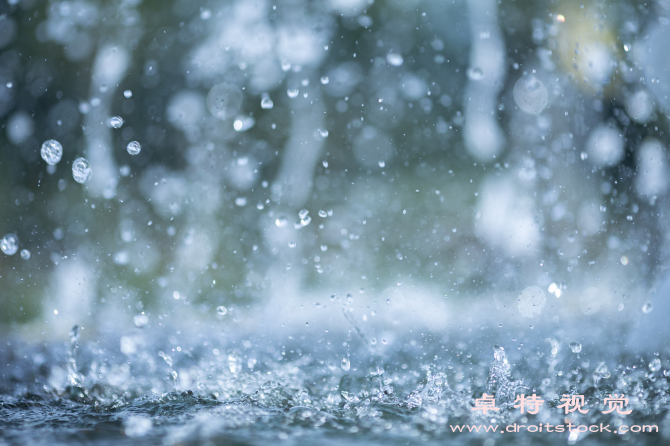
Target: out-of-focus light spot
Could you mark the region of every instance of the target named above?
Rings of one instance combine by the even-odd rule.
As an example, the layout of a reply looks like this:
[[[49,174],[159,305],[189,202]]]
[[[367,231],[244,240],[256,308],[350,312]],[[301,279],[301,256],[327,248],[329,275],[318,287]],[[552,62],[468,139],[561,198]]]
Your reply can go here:
[[[623,255],[620,259],[620,263],[625,266],[629,263],[629,258],[628,260],[627,256]]]
[[[556,18],[557,21],[561,23],[564,23],[565,21],[565,16],[561,14],[558,14]]]

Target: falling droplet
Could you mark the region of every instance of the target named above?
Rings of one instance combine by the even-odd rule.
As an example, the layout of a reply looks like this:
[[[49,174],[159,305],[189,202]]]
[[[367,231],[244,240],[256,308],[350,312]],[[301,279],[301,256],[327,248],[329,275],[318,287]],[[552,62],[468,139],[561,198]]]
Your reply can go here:
[[[329,77],[327,76],[322,76],[320,80],[321,84],[326,85],[329,83]]]
[[[570,348],[573,353],[577,354],[581,352],[582,350],[582,345],[579,343],[575,342],[571,342],[569,345]]]
[[[284,216],[279,216],[275,221],[276,226],[279,227],[284,227],[286,226],[288,222],[288,218]]]
[[[288,89],[287,92],[288,97],[292,99],[297,97],[299,94],[299,90],[297,89]]]
[[[20,255],[22,259],[26,260],[30,259],[31,255],[30,251],[26,249],[22,249],[24,250],[21,250]]]
[[[85,183],[89,181],[92,175],[92,170],[89,161],[82,157],[75,159],[72,165],[72,169],[73,177],[75,181],[81,184]]]
[[[661,362],[662,361],[658,358],[654,358],[649,364],[649,368],[651,372],[656,372],[660,370],[662,365]]]
[[[651,302],[647,302],[643,305],[642,310],[643,312],[647,314],[651,312],[653,310],[653,306]]]
[[[220,316],[222,316],[226,315],[228,311],[225,306],[218,306],[216,310],[217,314]]]
[[[123,94],[125,98],[131,98],[133,94],[131,90],[125,90]]]
[[[132,141],[128,143],[127,148],[127,152],[131,155],[138,155],[141,151],[141,146],[139,142],[137,141]]]
[[[379,161],[379,163],[378,163],[380,168],[384,168],[385,166],[385,161]]]
[[[350,360],[347,356],[347,358],[343,358],[341,364],[341,368],[345,371],[349,371],[350,369],[351,363],[350,365]]]
[[[44,142],[41,147],[41,157],[50,165],[55,165],[61,160],[63,151],[62,146],[58,141],[52,139]]]
[[[245,197],[237,197],[235,200],[235,204],[240,207],[242,207],[246,206],[247,202],[247,198]]]

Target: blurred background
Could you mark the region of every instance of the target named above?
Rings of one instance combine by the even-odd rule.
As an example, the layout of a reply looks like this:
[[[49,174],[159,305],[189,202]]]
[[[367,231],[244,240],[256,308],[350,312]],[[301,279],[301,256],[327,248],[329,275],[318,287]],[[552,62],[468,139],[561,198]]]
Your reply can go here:
[[[0,11],[0,237],[5,237],[0,256],[0,323],[5,331],[38,338],[45,334],[66,337],[72,324],[156,323],[168,315],[244,324],[248,315],[266,308],[310,307],[348,294],[362,305],[403,296],[402,313],[427,296],[456,308],[493,308],[510,297],[515,313],[531,318],[543,311],[550,316],[624,318],[652,310],[646,301],[668,265],[667,137],[670,107],[670,2],[468,1],[409,0],[67,1],[1,0]],[[40,154],[42,143],[53,138],[63,146],[62,160],[50,167]],[[72,162],[80,156],[90,161],[92,176],[84,185],[73,180]],[[135,156],[126,147],[134,140],[142,146]]]

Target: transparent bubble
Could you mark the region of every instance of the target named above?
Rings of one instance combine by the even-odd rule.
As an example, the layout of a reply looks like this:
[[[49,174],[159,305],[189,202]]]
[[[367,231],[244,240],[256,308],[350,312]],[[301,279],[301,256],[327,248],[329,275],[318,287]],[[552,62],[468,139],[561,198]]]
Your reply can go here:
[[[288,218],[284,216],[279,216],[275,221],[276,226],[281,227],[282,227],[286,226],[288,222]]]
[[[139,142],[137,141],[132,141],[128,143],[127,148],[127,152],[131,155],[138,155],[141,151],[141,146]]]
[[[288,89],[287,92],[288,97],[292,99],[297,97],[299,93],[299,90],[297,89]]]
[[[125,98],[131,98],[133,94],[131,90],[125,90],[123,94]]]
[[[341,366],[342,370],[347,371],[349,371],[351,366],[350,360],[347,356],[347,358],[343,358],[341,362]]]
[[[321,84],[326,85],[329,83],[329,77],[327,76],[322,76],[320,80]]]
[[[13,255],[18,251],[19,240],[15,234],[10,233],[5,235],[0,241],[0,248],[4,254],[9,255]]]
[[[20,255],[22,259],[26,260],[30,259],[31,255],[30,251],[26,249],[22,249],[24,250],[21,250]]]
[[[123,126],[124,122],[123,118],[122,118],[119,116],[115,116],[110,119],[110,126],[115,129],[121,128]]]
[[[658,358],[654,358],[649,364],[649,368],[651,372],[656,372],[660,370],[662,365],[661,362],[662,361]]]
[[[519,108],[527,113],[534,114],[540,114],[548,104],[548,91],[540,80],[535,75],[528,75],[517,80],[514,87],[513,93],[514,99]]]
[[[206,104],[208,109],[212,115],[220,119],[224,120],[235,115],[240,108],[243,100],[243,96],[241,91],[237,86],[226,83],[221,83],[214,86],[209,92],[206,99]]]
[[[222,316],[226,315],[228,311],[225,306],[218,306],[216,310],[217,314],[220,316]]]
[[[265,95],[261,100],[261,108],[264,109],[272,109],[274,105],[272,100],[269,96]]]
[[[397,53],[389,52],[386,57],[387,62],[391,65],[396,67],[401,66],[404,62],[403,56]]]
[[[481,68],[477,67],[472,67],[474,68],[468,68],[467,71],[467,75],[471,80],[476,81],[483,79],[484,75],[484,74]]]
[[[55,165],[61,160],[63,151],[62,146],[58,141],[52,139],[46,141],[42,144],[41,151],[41,157],[50,165]]]
[[[582,350],[582,345],[579,343],[575,342],[571,342],[569,345],[570,348],[573,353],[577,354],[581,352]]]
[[[82,157],[76,159],[73,163],[72,168],[73,177],[75,181],[82,184],[88,182],[92,175],[92,170],[89,161]]]
[[[642,310],[645,314],[646,314],[650,313],[653,309],[653,305],[651,302],[647,302],[643,305]]]
[[[139,314],[139,315],[134,316],[134,324],[139,328],[146,326],[149,322],[149,319],[147,315],[143,314]]]

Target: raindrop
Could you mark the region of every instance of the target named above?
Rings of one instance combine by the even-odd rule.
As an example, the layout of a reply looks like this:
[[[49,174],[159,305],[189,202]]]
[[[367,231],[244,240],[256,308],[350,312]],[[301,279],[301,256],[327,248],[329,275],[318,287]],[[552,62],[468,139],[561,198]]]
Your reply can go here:
[[[19,241],[16,235],[11,233],[5,235],[0,242],[0,249],[7,255],[14,255],[18,249]]]
[[[350,369],[351,363],[350,365],[350,360],[347,356],[347,358],[343,358],[341,364],[341,368],[345,371],[349,371]]]
[[[131,98],[133,94],[131,90],[125,90],[123,94],[125,98]]]
[[[22,249],[24,250],[21,250],[20,255],[22,259],[26,260],[30,259],[31,255],[30,251],[26,249]]]
[[[293,249],[293,247],[294,249],[297,245],[295,241],[292,241],[288,243],[289,248]]]
[[[324,210],[319,210],[318,215],[322,218],[326,218],[328,215],[326,211]]]
[[[660,370],[661,368],[661,360],[658,358],[654,358],[649,364],[649,368],[651,372],[656,372]]]
[[[240,207],[242,207],[246,205],[247,203],[247,198],[245,197],[237,197],[235,200],[235,204]]]
[[[577,354],[581,352],[582,350],[582,345],[579,343],[575,342],[571,342],[569,345],[570,348],[573,353]]]
[[[226,315],[228,311],[225,306],[218,306],[216,310],[217,314],[220,316],[222,316]]]
[[[127,148],[127,152],[131,155],[137,155],[139,154],[141,150],[141,146],[139,142],[137,141],[132,141],[128,143]]]
[[[329,83],[329,77],[327,76],[322,76],[320,80],[321,84],[326,85]]]
[[[378,164],[380,168],[384,168],[385,166],[385,161],[382,160],[381,162],[380,160]]]
[[[242,103],[243,97],[241,90],[236,86],[228,83],[221,83],[214,86],[209,92],[206,99],[206,105],[211,114],[217,118],[224,120],[236,114],[240,108]]]
[[[111,118],[109,122],[111,127],[115,129],[121,128],[123,126],[124,122],[123,118],[122,118],[119,116],[115,116]]]
[[[286,226],[288,222],[288,218],[284,216],[279,216],[275,221],[276,226],[280,227],[284,227]]]
[[[41,151],[41,157],[50,165],[55,165],[61,160],[63,151],[62,146],[58,141],[52,139],[46,141],[42,144]]]
[[[75,181],[82,184],[88,182],[92,175],[92,170],[89,161],[82,157],[75,159],[72,165],[72,169],[73,177]]]
[[[328,250],[328,246],[324,244],[325,245],[321,245],[321,251],[324,252]]]
[[[297,89],[288,89],[287,92],[288,97],[292,99],[297,97],[299,93],[299,90]]]
[[[304,220],[307,216],[309,213],[310,212],[306,209],[302,209],[304,210],[299,211],[299,218],[302,220]]]
[[[328,161],[323,161],[322,164],[324,168],[328,168],[329,164]]]
[[[642,310],[643,312],[647,314],[651,312],[653,308],[653,306],[651,302],[647,302],[643,305]]]

